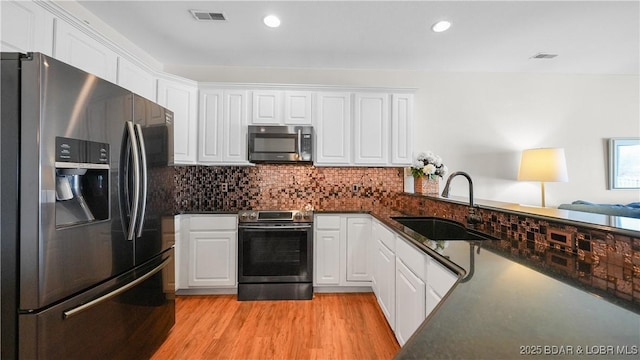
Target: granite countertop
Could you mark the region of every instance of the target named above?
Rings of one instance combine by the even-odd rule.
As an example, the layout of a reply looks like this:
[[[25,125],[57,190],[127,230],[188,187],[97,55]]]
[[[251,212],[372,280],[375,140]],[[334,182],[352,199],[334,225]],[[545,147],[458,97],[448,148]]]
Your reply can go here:
[[[640,357],[640,308],[628,309],[606,300],[582,288],[572,285],[524,265],[500,250],[500,240],[459,241],[434,242],[416,233],[391,218],[403,214],[386,209],[371,211],[372,215],[396,231],[406,239],[453,270],[458,272],[461,278],[398,353],[396,359],[452,358],[467,359],[512,359],[525,355],[538,357],[543,356],[558,358],[611,358],[636,359]]]

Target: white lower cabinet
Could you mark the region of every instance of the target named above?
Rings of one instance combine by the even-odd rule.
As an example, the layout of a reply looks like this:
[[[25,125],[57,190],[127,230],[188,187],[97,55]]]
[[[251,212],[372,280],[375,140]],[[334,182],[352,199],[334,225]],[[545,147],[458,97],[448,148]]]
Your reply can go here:
[[[372,243],[371,250],[372,288],[376,296],[377,301],[400,345],[404,345],[407,341],[456,282],[457,275],[422,250],[412,245],[409,241],[398,235],[374,218],[372,224]]]
[[[372,232],[371,217],[356,217],[358,218],[347,217],[347,238],[346,278],[347,281],[371,282],[371,269],[370,252],[369,248],[375,245],[371,238]]]
[[[395,293],[396,289],[395,268],[396,264],[395,255],[392,250],[388,248],[382,241],[376,240],[373,262],[373,267],[372,286],[379,305],[391,328],[395,331]]]
[[[396,322],[395,331],[396,337],[400,345],[404,345],[409,338],[425,319],[425,293],[426,287],[424,281],[417,276],[398,258],[396,258]]]
[[[429,257],[427,260],[426,276],[428,287],[427,285],[426,304],[426,315],[429,315],[435,308],[441,300],[453,286],[457,280],[458,276],[434,259]]]
[[[317,229],[314,239],[315,268],[314,272],[315,276],[315,283],[318,285],[340,285],[340,230],[323,230]]]
[[[426,300],[426,285],[424,281],[425,268],[427,257],[422,250],[415,248],[399,237],[396,237],[396,269],[395,273],[396,287],[395,297],[396,315],[395,333],[400,346],[404,345],[409,338],[426,318],[425,304]]]
[[[379,305],[391,328],[395,331],[395,236],[392,231],[388,229],[378,221],[374,219],[372,223],[372,234],[374,242],[373,246],[372,263],[372,287]]]
[[[178,289],[211,288],[236,288],[237,282],[237,215],[182,215],[180,223],[181,243],[179,247],[180,259]]]
[[[371,276],[370,247],[372,243],[371,238],[371,216],[367,214],[316,214],[314,222],[314,285],[318,291],[323,287],[338,290],[334,287],[371,287]]]

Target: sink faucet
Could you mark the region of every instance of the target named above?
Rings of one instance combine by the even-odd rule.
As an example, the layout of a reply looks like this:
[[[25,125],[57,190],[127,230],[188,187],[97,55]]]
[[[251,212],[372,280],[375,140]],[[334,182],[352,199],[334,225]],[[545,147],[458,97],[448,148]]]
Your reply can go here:
[[[469,174],[465,172],[459,171],[451,174],[447,180],[445,187],[441,195],[442,197],[449,198],[450,184],[453,178],[460,175],[466,178],[468,182],[469,188],[469,214],[467,220],[468,224],[471,225],[478,224],[482,222],[481,216],[476,213],[475,208],[473,194],[473,183],[471,178]]]

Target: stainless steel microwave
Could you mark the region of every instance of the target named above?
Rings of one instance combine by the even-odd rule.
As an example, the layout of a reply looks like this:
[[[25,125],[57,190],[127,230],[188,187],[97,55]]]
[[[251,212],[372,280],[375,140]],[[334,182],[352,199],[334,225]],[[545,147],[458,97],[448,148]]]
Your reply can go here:
[[[248,129],[248,161],[256,163],[309,163],[313,161],[313,126],[262,126],[250,125]]]

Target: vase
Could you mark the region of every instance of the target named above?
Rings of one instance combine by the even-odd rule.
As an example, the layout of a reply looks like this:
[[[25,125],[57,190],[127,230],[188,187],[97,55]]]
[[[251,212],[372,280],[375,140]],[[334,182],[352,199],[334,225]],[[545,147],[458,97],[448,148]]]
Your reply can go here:
[[[418,194],[422,194],[436,196],[439,194],[439,179],[437,178],[432,179],[426,176],[420,177],[414,177],[414,193]]]

